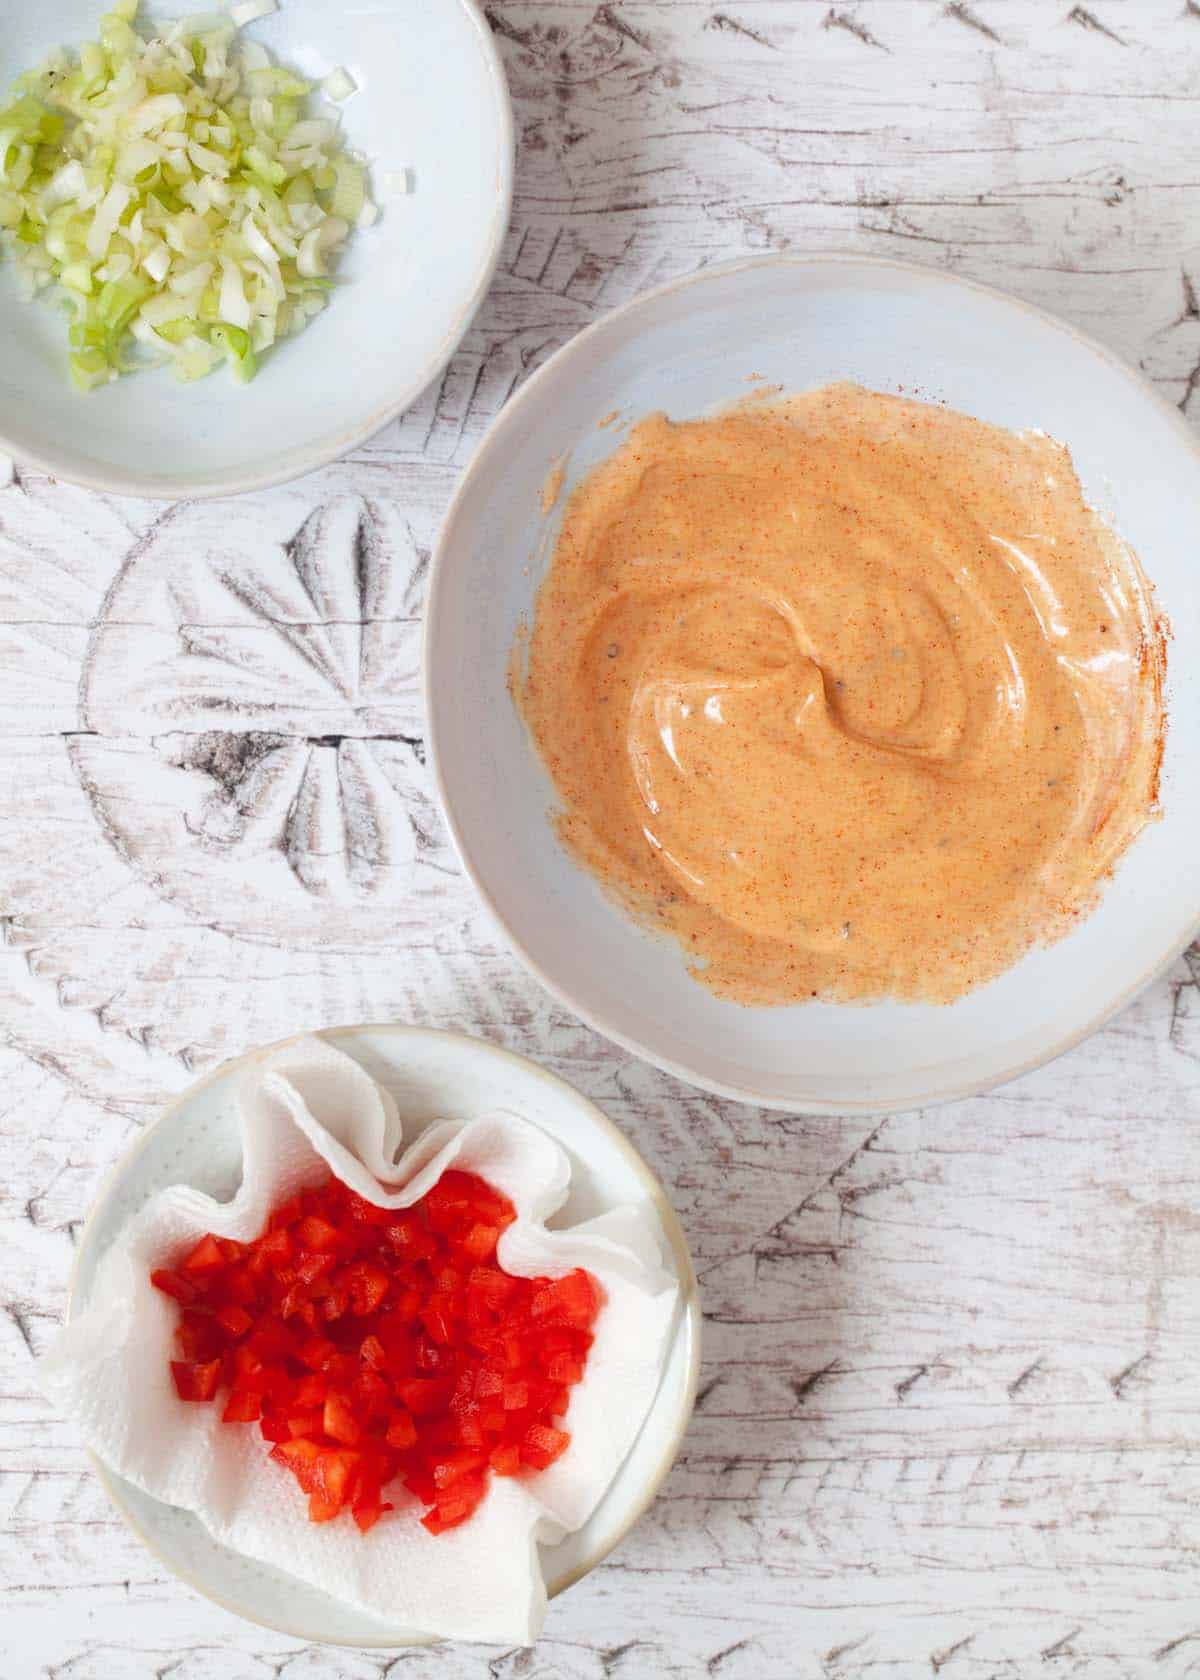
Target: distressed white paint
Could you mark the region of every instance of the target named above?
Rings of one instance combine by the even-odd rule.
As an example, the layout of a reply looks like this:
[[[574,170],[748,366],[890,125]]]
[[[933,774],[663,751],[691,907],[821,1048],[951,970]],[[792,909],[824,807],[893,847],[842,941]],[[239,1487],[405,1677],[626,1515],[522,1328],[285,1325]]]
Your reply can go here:
[[[445,378],[401,423],[345,462],[277,496],[196,510],[113,503],[19,472],[0,492],[0,992],[4,1373],[0,1404],[0,1677],[13,1680],[356,1680],[562,1676],[569,1680],[902,1680],[1077,1675],[1099,1680],[1200,1675],[1200,1304],[1200,957],[1195,952],[1100,1037],[993,1097],[869,1124],[770,1116],[693,1093],[611,1049],[547,1000],[498,942],[457,873],[424,778],[416,673],[423,565],[457,471],[514,385],[580,326],[651,283],[748,250],[835,246],[914,257],[1002,285],[1075,321],[1145,368],[1172,402],[1200,403],[1200,7],[1192,0],[731,0],[728,8],[698,0],[499,0],[492,14],[511,71],[521,139],[515,219],[498,282]],[[707,1291],[708,1354],[697,1419],[662,1499],[611,1561],[556,1605],[536,1653],[465,1650],[384,1657],[306,1648],[230,1619],[166,1577],[110,1511],[73,1440],[37,1395],[29,1362],[59,1313],[77,1225],[105,1171],[166,1095],[228,1053],[303,1025],[393,1017],[457,1024],[538,1056],[606,1107],[659,1168],[685,1221]]]

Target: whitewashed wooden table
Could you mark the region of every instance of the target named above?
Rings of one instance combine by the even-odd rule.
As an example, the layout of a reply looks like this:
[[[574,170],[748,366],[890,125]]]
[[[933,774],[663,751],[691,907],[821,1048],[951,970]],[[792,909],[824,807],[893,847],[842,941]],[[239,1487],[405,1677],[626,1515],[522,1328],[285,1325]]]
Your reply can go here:
[[[1028,1675],[1171,1679],[1200,1673],[1200,953],[1194,952],[1106,1031],[1055,1065],[993,1096],[872,1124],[769,1115],[697,1094],[616,1051],[551,1004],[497,939],[456,870],[424,773],[417,649],[425,564],[449,492],[487,424],[527,373],[600,312],[654,283],[739,252],[835,247],[909,257],[999,284],[1078,323],[1144,369],[1168,398],[1200,418],[1200,12],[1198,0],[729,0],[499,1],[490,15],[513,81],[520,141],[515,216],[498,281],[441,386],[371,446],[287,492],[203,509],[113,502],[17,471],[0,474],[0,1066],[2,1070],[1,1680],[511,1680],[666,1680],[999,1680]],[[302,1026],[393,1017],[459,1025],[542,1059],[609,1110],[661,1172],[687,1227],[706,1290],[707,1348],[698,1414],[662,1499],[610,1561],[555,1605],[535,1652],[459,1648],[395,1656],[310,1649],[232,1619],[168,1578],[114,1516],[72,1437],[40,1399],[30,1363],[58,1319],[78,1225],[108,1167],[169,1094],[227,1055]]]

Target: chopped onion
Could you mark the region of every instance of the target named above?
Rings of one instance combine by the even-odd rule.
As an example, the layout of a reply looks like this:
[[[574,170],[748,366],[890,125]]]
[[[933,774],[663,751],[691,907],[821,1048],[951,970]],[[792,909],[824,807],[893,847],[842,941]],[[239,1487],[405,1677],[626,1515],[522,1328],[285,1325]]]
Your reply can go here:
[[[22,294],[30,298],[56,285],[70,314],[71,378],[80,390],[94,390],[122,374],[168,361],[182,380],[199,379],[223,362],[240,381],[254,377],[258,356],[281,338],[300,331],[328,302],[330,265],[354,230],[371,228],[379,213],[369,194],[365,165],[344,149],[332,107],[310,108],[311,83],[274,63],[262,45],[238,38],[240,26],[278,10],[276,0],[238,0],[227,13],[185,18],[145,40],[136,30],[137,0],[113,0],[98,43],[85,44],[75,58],[59,50],[19,82],[11,103],[0,109],[0,254],[13,257]],[[353,77],[340,68],[325,77],[321,90],[336,103],[357,91]],[[394,190],[410,190],[409,174],[391,177]]]

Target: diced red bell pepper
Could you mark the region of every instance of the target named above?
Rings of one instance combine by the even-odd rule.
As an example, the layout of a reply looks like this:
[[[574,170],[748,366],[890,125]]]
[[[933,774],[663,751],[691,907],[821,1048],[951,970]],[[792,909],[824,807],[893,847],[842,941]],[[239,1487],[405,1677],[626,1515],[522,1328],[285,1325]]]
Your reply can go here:
[[[329,1449],[320,1454],[316,1464],[313,1490],[324,1498],[341,1503],[345,1501],[350,1478],[359,1461],[356,1453],[347,1450]]]
[[[371,1422],[388,1416],[394,1405],[394,1398],[390,1384],[376,1371],[368,1367],[363,1367],[355,1378],[353,1386],[353,1396],[365,1419]]]
[[[494,1473],[503,1476],[515,1476],[521,1468],[521,1455],[520,1446],[513,1442],[502,1442],[493,1448],[490,1455],[489,1462]]]
[[[221,1249],[218,1239],[210,1233],[201,1238],[184,1259],[182,1269],[189,1274],[201,1274],[224,1269],[227,1263]]]
[[[450,1346],[454,1339],[452,1321],[443,1307],[437,1303],[436,1299],[420,1313],[421,1320],[433,1341],[443,1346]]]
[[[262,1408],[262,1398],[260,1394],[235,1388],[231,1393],[222,1414],[222,1422],[252,1422],[260,1419]]]
[[[387,1353],[383,1343],[377,1335],[367,1335],[360,1345],[360,1357],[366,1366],[376,1370],[386,1369],[388,1362]]]
[[[314,1441],[302,1438],[295,1438],[278,1444],[269,1456],[291,1471],[306,1492],[311,1492],[314,1485],[315,1465],[322,1449]]]
[[[184,1306],[189,1305],[197,1299],[197,1288],[191,1281],[177,1272],[166,1268],[160,1268],[151,1272],[150,1281],[155,1288],[174,1299]]]
[[[428,1508],[421,1520],[431,1534],[465,1523],[486,1494],[489,1477],[543,1469],[564,1452],[570,1436],[555,1426],[585,1368],[600,1298],[591,1276],[579,1270],[557,1280],[511,1277],[494,1262],[498,1237],[516,1215],[510,1202],[471,1174],[449,1171],[420,1203],[398,1215],[378,1208],[333,1179],[274,1211],[263,1234],[248,1246],[211,1235],[200,1240],[179,1266],[155,1270],[151,1281],[182,1308],[172,1375],[181,1398],[210,1401],[227,1384],[222,1421],[254,1423],[307,1497],[312,1521],[333,1521],[344,1509],[365,1534],[393,1507],[383,1495],[396,1476]]]
[[[435,1485],[439,1490],[447,1488],[465,1476],[473,1476],[487,1464],[486,1453],[464,1449],[450,1452],[432,1461],[432,1473]]]
[[[282,1412],[266,1411],[260,1421],[260,1431],[264,1439],[277,1443],[291,1442],[291,1431]]]
[[[301,1364],[314,1371],[323,1369],[337,1353],[336,1345],[325,1337],[315,1336],[303,1343],[296,1353],[296,1357]]]
[[[399,1324],[412,1324],[417,1320],[422,1304],[422,1294],[418,1289],[410,1287],[395,1294],[391,1306],[389,1317]]]
[[[494,1255],[500,1232],[498,1227],[480,1223],[474,1223],[463,1239],[461,1245],[462,1251],[472,1260],[478,1262],[486,1261]]]
[[[268,1229],[270,1234],[294,1224],[302,1217],[304,1209],[301,1197],[297,1196],[277,1207],[271,1215],[268,1222]]]
[[[525,1410],[530,1404],[529,1380],[517,1377],[507,1377],[502,1382],[502,1404],[504,1411]]]
[[[339,1234],[336,1227],[317,1215],[308,1215],[299,1222],[296,1231],[297,1240],[303,1248],[322,1253],[335,1251],[339,1246]]]
[[[504,1391],[505,1381],[499,1372],[486,1367],[478,1373],[475,1380],[474,1389],[475,1397],[481,1401],[502,1395]]]
[[[418,1467],[407,1470],[403,1479],[404,1485],[423,1504],[432,1505],[437,1497],[437,1489],[431,1473]]]
[[[443,1494],[439,1496],[433,1509],[420,1520],[431,1534],[438,1534],[461,1524],[469,1518],[482,1500],[486,1491],[486,1479],[484,1473],[460,1478]]]
[[[300,1283],[310,1285],[326,1275],[336,1265],[336,1257],[332,1252],[324,1251],[304,1255],[295,1266],[296,1277]]]
[[[389,1445],[400,1450],[406,1450],[417,1442],[417,1430],[412,1416],[404,1410],[398,1409],[393,1412],[389,1421],[385,1438]]]
[[[468,1292],[479,1296],[491,1311],[498,1313],[503,1311],[515,1292],[519,1290],[520,1280],[494,1267],[480,1265],[471,1270],[468,1279]]]
[[[593,1283],[589,1274],[579,1268],[536,1292],[533,1298],[531,1311],[534,1319],[546,1318],[555,1323],[589,1327],[595,1318],[598,1305]]]
[[[206,1402],[212,1400],[216,1394],[221,1374],[221,1364],[220,1359],[205,1363],[171,1361],[171,1370],[179,1400],[189,1402]]]
[[[337,1391],[330,1393],[325,1400],[323,1414],[323,1429],[325,1434],[334,1440],[349,1446],[357,1445],[363,1438],[362,1427],[347,1396]]]
[[[426,1379],[415,1378],[401,1381],[395,1385],[398,1398],[414,1417],[428,1416],[441,1411],[448,1405],[454,1387],[448,1380],[436,1378]]]
[[[433,1236],[420,1213],[414,1209],[392,1215],[386,1228],[387,1239],[399,1253],[401,1258],[407,1263],[430,1258],[437,1252],[437,1245]]]
[[[298,1356],[298,1339],[292,1330],[276,1318],[264,1316],[259,1318],[248,1340],[248,1345],[265,1360],[281,1360]]]
[[[527,1431],[521,1443],[520,1451],[523,1462],[538,1470],[544,1470],[564,1452],[570,1441],[569,1433],[542,1424],[534,1424]]]
[[[562,1385],[547,1383],[537,1385],[532,1394],[534,1406],[547,1418],[559,1418],[567,1411],[570,1400],[569,1389]]]
[[[247,1262],[243,1267],[227,1272],[223,1282],[230,1303],[245,1308],[257,1307],[261,1301],[260,1284]]]
[[[458,1443],[464,1448],[479,1449],[485,1445],[485,1436],[478,1411],[474,1410],[470,1413],[461,1415],[457,1418],[455,1432]]]
[[[391,1210],[370,1202],[353,1191],[346,1197],[346,1208],[351,1219],[359,1223],[377,1226],[387,1226],[393,1217]]]
[[[377,1310],[387,1294],[390,1283],[389,1274],[380,1267],[361,1260],[345,1268],[338,1279],[339,1283],[349,1294],[351,1312],[357,1316],[365,1316]]]
[[[375,1502],[369,1505],[355,1504],[353,1508],[353,1518],[360,1531],[365,1534],[370,1530],[384,1513],[394,1509],[393,1504],[386,1502]]]
[[[326,1363],[325,1370],[331,1385],[345,1388],[352,1384],[358,1375],[361,1367],[360,1360],[354,1353],[338,1352]]]
[[[323,1318],[327,1322],[334,1322],[344,1316],[349,1309],[350,1301],[349,1295],[346,1290],[334,1287],[323,1300],[321,1308]]]
[[[175,1340],[184,1361],[194,1363],[205,1363],[216,1359],[222,1349],[222,1337],[213,1319],[188,1309],[184,1314],[175,1332]]]
[[[582,1363],[569,1353],[557,1353],[548,1361],[545,1368],[548,1378],[556,1384],[575,1385],[582,1379],[584,1367]]]
[[[227,1333],[230,1337],[239,1338],[252,1328],[254,1321],[250,1314],[238,1305],[228,1305],[217,1310],[214,1316],[217,1322]]]
[[[294,1243],[292,1234],[286,1227],[279,1227],[268,1231],[258,1242],[257,1251],[273,1266],[287,1264],[294,1256]]]

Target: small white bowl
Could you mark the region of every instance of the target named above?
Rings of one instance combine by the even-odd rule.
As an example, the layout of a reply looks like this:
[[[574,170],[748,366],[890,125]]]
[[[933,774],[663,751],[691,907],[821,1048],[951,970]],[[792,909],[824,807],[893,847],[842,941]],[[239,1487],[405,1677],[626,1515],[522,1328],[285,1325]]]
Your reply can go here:
[[[346,142],[369,158],[382,217],[372,230],[354,235],[339,273],[344,285],[305,333],[274,348],[251,385],[239,387],[223,369],[194,385],[181,385],[165,370],[126,377],[84,397],[69,384],[65,319],[51,304],[20,302],[7,264],[0,264],[0,450],[36,468],[97,490],[151,498],[193,499],[242,493],[295,478],[354,449],[409,406],[448,363],[492,281],[509,218],[513,175],[513,125],[506,80],[490,30],[475,0],[371,0],[370,4],[331,4],[326,0],[283,0],[281,10],[247,30],[281,63],[315,80],[344,65],[359,88],[341,107]],[[39,64],[51,48],[95,39],[105,0],[47,0],[7,9],[0,37],[0,96],[18,74]],[[198,10],[194,0],[153,0],[141,18],[170,19]],[[384,177],[410,170],[412,193],[388,194]]]
[[[940,273],[888,261],[825,256],[754,260],[711,268],[651,293],[599,321],[554,356],[504,409],[473,458],[447,515],[434,559],[426,611],[425,678],[429,740],[444,812],[464,866],[520,956],[560,1000],[599,1031],[670,1072],[722,1094],[778,1108],[819,1112],[885,1112],[972,1093],[1035,1066],[1075,1043],[1120,1008],[1185,946],[1200,921],[1200,571],[1200,450],[1185,422],[1138,375],[1065,324],[995,291]],[[746,394],[753,374],[794,391],[838,379],[939,401],[1012,429],[1040,427],[1070,447],[1087,495],[1139,552],[1172,624],[1162,816],[1134,843],[1097,911],[1063,942],[1031,954],[1005,975],[950,1006],[746,1008],[718,999],[688,975],[679,946],[642,932],[561,849],[549,818],[555,794],[507,695],[508,662],[519,625],[528,619],[566,495],[617,440],[607,416],[629,421],[659,408],[680,419]],[[570,451],[563,491],[551,520],[542,518],[539,495],[553,460]]]
[[[694,1405],[700,1359],[701,1315],[697,1284],[682,1228],[659,1182],[631,1144],[603,1113],[565,1082],[518,1055],[454,1032],[384,1024],[328,1029],[319,1035],[352,1057],[391,1091],[399,1106],[406,1144],[437,1118],[470,1116],[499,1107],[518,1113],[557,1139],[571,1158],[571,1196],[554,1223],[571,1224],[626,1202],[649,1202],[657,1214],[680,1289],[681,1309],[658,1394],[635,1445],[598,1508],[582,1529],[540,1552],[548,1593],[552,1598],[588,1573],[617,1545],[652,1502],[676,1456]],[[383,1649],[435,1642],[420,1630],[389,1626],[285,1574],[218,1544],[194,1515],[152,1498],[92,1457],[93,1466],[118,1511],[159,1561],[198,1592],[244,1618],[304,1641]],[[241,1159],[233,1101],[237,1082],[246,1067],[281,1048],[274,1043],[226,1063],[179,1095],[118,1163],[84,1226],[72,1277],[68,1321],[86,1307],[99,1261],[122,1227],[155,1192],[183,1181],[220,1198],[230,1197],[239,1182]]]

